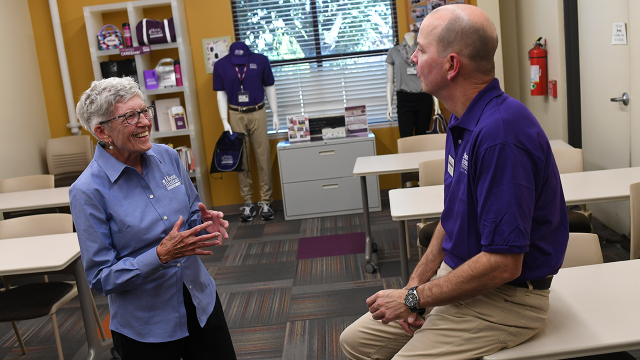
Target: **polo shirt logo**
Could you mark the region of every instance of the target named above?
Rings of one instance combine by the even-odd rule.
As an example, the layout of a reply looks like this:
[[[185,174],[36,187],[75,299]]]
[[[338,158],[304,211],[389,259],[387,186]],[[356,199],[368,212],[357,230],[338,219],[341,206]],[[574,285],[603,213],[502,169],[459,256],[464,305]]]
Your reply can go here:
[[[170,190],[180,185],[181,185],[180,181],[175,174],[170,176],[165,176],[162,182],[168,190]]]
[[[250,69],[257,69],[257,64],[253,63],[250,63],[249,66]]]
[[[468,156],[466,152],[465,152],[463,156],[463,157],[461,164],[461,170],[467,173],[468,165]]]

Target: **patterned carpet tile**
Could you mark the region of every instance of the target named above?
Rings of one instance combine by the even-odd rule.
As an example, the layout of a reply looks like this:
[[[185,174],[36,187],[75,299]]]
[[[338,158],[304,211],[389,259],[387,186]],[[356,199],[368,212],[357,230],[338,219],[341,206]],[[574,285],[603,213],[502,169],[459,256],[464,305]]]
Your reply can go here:
[[[336,283],[316,285],[300,286],[293,287],[291,291],[292,295],[306,294],[321,293],[331,291],[350,289],[369,287],[383,286],[384,282],[382,281],[385,279],[374,279],[370,280]]]
[[[301,220],[291,220],[291,221],[271,223],[266,223],[265,228],[263,234],[264,236],[283,235],[298,235],[300,231],[301,224]]]
[[[381,261],[377,262],[378,272],[382,278],[390,278],[402,276],[401,275],[400,259],[393,261]],[[418,263],[417,254],[413,254],[409,262],[408,270],[410,275],[412,273]]]
[[[379,290],[383,290],[383,286],[375,286],[363,288],[348,289],[336,291],[331,291],[320,293],[291,295],[289,307],[289,321],[294,321],[345,316],[360,316],[368,310],[365,300]]]
[[[238,360],[256,360],[279,359],[283,359],[282,354],[285,340],[286,328],[286,324],[273,325],[247,328],[242,328],[230,329],[230,331],[236,354]]]
[[[10,348],[0,350],[0,359],[5,360],[58,360],[56,343],[52,343],[47,345],[40,345],[30,346],[25,344],[27,354],[23,356],[20,347]],[[84,345],[84,342],[68,342],[62,341],[63,355],[65,359],[72,359]]]
[[[363,254],[348,255],[336,256],[298,260],[298,264],[295,276],[294,286],[301,286],[325,284],[377,279],[380,279],[379,274],[369,274],[364,269],[365,262]]]
[[[206,251],[210,251],[214,254],[210,255],[200,255],[199,257],[203,263],[216,263],[221,262],[229,246],[227,245],[223,245],[219,246],[213,246],[200,249]],[[228,240],[224,238],[223,244]]]
[[[354,254],[364,253],[365,249],[366,240],[364,231],[359,233],[342,234],[314,237],[300,238],[298,245],[297,259],[303,259]]]
[[[269,263],[241,266],[219,266],[215,274],[214,278],[219,285],[225,285],[247,283],[251,283],[291,279],[295,277],[297,261],[283,261],[285,262]]]
[[[399,289],[403,288],[404,285],[400,276],[395,277],[383,278],[383,285],[385,290],[394,289]]]
[[[220,299],[222,304],[229,328],[234,328],[260,326],[274,324],[286,323],[287,319],[287,313],[289,306],[290,288],[281,288],[277,289],[267,289],[247,292],[227,293],[220,294]]]
[[[268,289],[289,288],[293,287],[293,279],[286,279],[284,280],[270,281],[249,283],[239,284],[217,285],[216,287],[219,294],[225,293],[229,293],[242,292],[264,290]]]
[[[300,321],[295,321],[287,323],[286,335],[282,359],[334,360],[335,359],[348,359],[342,352],[339,345],[339,338],[342,331],[360,316],[343,316],[343,317],[316,319]]]
[[[221,266],[228,266],[249,265],[296,260],[296,254],[298,247],[298,240],[279,240],[253,243],[244,243],[231,245],[221,262]]]
[[[258,224],[254,225],[241,225],[237,227],[235,231],[232,235],[230,233],[230,241],[227,241],[227,244],[232,244],[234,241],[239,240],[254,239],[259,238],[263,235],[265,224]]]
[[[315,218],[302,220],[302,224],[300,230],[300,237],[308,237],[341,234],[360,232],[364,232],[364,225],[362,217],[362,214],[354,214],[349,215]]]

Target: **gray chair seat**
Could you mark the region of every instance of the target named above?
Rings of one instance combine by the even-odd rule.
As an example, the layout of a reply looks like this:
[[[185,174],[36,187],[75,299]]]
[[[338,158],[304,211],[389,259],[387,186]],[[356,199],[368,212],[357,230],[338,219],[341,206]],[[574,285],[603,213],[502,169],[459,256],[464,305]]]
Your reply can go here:
[[[65,282],[48,282],[46,283],[39,283],[27,284],[16,287],[0,292],[0,322],[6,322],[24,320],[36,318],[48,315],[54,305],[70,292],[73,288],[73,285]]]

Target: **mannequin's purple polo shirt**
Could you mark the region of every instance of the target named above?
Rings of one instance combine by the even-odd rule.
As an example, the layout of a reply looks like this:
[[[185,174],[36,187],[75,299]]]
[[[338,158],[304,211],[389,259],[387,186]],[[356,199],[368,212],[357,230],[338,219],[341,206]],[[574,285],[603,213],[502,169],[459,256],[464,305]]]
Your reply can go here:
[[[264,101],[265,96],[264,87],[274,85],[274,78],[268,58],[261,54],[252,53],[244,42],[235,42],[230,46],[229,53],[215,63],[213,77],[213,91],[226,91],[229,104],[242,107],[258,105]],[[238,93],[241,88],[236,66],[242,77],[245,66],[248,66],[243,83],[245,91],[249,92],[249,102],[238,103]]]
[[[498,253],[524,253],[522,272],[514,283],[541,279],[557,273],[563,261],[568,239],[568,217],[560,178],[549,142],[538,121],[522,103],[505,94],[500,88],[498,80],[494,80],[477,94],[460,119],[452,114],[446,141],[444,209],[440,220],[446,234],[443,244],[446,263],[454,269],[481,252]]]

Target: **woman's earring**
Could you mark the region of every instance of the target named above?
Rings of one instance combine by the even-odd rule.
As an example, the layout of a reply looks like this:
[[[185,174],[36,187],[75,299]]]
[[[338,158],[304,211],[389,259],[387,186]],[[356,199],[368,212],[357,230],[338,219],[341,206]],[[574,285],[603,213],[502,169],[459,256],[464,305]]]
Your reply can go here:
[[[109,143],[109,149],[113,149],[113,147],[110,141]]]

